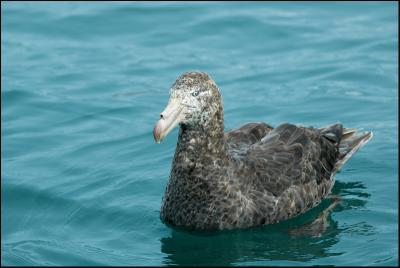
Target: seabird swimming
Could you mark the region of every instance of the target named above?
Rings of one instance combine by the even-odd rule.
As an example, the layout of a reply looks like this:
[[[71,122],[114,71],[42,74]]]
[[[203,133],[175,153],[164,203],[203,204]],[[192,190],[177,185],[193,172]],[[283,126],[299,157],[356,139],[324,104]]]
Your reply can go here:
[[[334,184],[334,175],[358,149],[372,138],[372,132],[359,132],[355,129],[345,128],[339,123],[319,128],[301,126],[285,123],[275,128],[265,123],[248,123],[236,129],[224,132],[223,106],[219,89],[209,75],[203,72],[189,72],[180,76],[170,89],[170,99],[154,128],[153,133],[155,141],[159,143],[175,126],[180,125],[179,135],[168,184],[162,202],[160,217],[166,223],[187,228],[204,230],[241,228],[276,223],[296,216],[307,211],[321,202],[330,192]]]

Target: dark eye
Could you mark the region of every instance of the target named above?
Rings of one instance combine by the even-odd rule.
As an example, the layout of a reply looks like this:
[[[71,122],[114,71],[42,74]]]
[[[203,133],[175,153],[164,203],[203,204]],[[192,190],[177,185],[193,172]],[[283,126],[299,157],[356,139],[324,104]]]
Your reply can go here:
[[[199,95],[199,91],[198,90],[193,92],[192,91],[192,96],[197,97]]]

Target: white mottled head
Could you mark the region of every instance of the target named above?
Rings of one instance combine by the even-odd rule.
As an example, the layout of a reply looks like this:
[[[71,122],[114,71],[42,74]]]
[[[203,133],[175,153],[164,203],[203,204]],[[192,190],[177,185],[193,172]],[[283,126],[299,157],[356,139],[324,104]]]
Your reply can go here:
[[[201,72],[187,72],[179,77],[172,86],[170,90],[170,98],[167,106],[164,111],[160,114],[160,119],[156,124],[153,131],[154,139],[159,142],[178,124],[182,124],[190,128],[205,128],[217,117],[222,120],[222,107],[221,96],[218,87],[208,74]]]

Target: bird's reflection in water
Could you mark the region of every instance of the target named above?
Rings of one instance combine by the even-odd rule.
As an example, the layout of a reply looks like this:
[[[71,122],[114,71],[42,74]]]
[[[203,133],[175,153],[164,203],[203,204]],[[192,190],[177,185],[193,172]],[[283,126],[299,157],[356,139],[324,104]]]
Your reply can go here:
[[[321,204],[302,215],[293,219],[276,224],[241,230],[214,232],[191,232],[174,228],[169,236],[161,239],[161,251],[166,255],[164,264],[173,265],[228,265],[239,262],[249,261],[272,260],[298,261],[306,262],[314,259],[343,254],[343,252],[332,252],[331,247],[339,241],[338,233],[357,230],[358,234],[369,235],[373,233],[373,227],[362,222],[352,226],[338,227],[338,223],[332,219],[331,214],[350,209],[358,209],[364,207],[370,194],[365,192],[365,188],[361,182],[344,182],[336,181],[332,194],[340,196],[340,198],[332,198],[324,200]]]
[[[319,237],[323,235],[326,231],[332,221],[330,215],[333,209],[339,204],[341,200],[340,196],[332,196],[328,198],[332,201],[328,207],[323,209],[317,217],[309,223],[304,224],[298,227],[293,228],[288,231],[290,236],[293,237],[307,236],[312,237]]]

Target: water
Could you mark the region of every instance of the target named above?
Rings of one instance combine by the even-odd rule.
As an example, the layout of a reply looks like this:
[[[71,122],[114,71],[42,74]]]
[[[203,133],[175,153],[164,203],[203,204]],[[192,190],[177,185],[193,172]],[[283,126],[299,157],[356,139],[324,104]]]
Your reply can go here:
[[[398,59],[398,4],[394,2],[336,2],[203,3],[60,2],[56,3],[1,2],[1,261],[3,265],[321,265],[398,265]],[[179,74],[191,70],[202,70],[211,74],[221,89],[224,104],[226,129],[230,129],[250,121],[264,121],[275,126],[284,122],[321,126],[340,121],[346,126],[373,130],[374,138],[348,162],[337,178],[333,192],[344,199],[333,211],[329,219],[330,227],[320,236],[292,236],[297,229],[314,218],[330,204],[328,200],[300,217],[272,226],[214,233],[191,233],[164,225],[159,219],[160,205],[169,174],[177,137],[175,129],[160,146],[153,142],[152,128],[167,101],[169,88]]]

